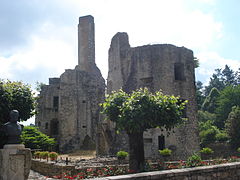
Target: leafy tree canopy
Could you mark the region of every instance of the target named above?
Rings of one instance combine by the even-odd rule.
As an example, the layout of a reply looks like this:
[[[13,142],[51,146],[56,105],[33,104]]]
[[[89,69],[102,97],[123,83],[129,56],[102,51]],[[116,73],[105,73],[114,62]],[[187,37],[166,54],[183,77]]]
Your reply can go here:
[[[213,73],[212,77],[210,79],[209,85],[207,86],[205,86],[205,90],[204,91],[206,97],[210,92],[212,88],[216,88],[220,91],[224,89],[226,87],[230,85],[233,86],[235,86],[239,84],[239,78],[240,80],[239,74],[239,70],[238,72],[234,72],[228,65],[225,65],[225,67],[222,71],[222,69],[215,69],[215,73]]]
[[[143,132],[148,129],[157,127],[161,128],[165,128],[168,132],[177,125],[183,123],[182,112],[185,106],[185,102],[180,100],[178,97],[164,95],[160,92],[152,93],[145,88],[134,91],[130,94],[128,94],[120,90],[118,92],[114,92],[106,97],[105,102],[101,105],[103,109],[102,111],[111,121],[116,122],[116,128],[119,130],[125,130],[128,135],[129,139],[129,167],[131,170],[140,171],[144,169],[145,162],[144,155]]]
[[[230,138],[230,142],[233,147],[236,148],[240,146],[240,132],[239,134],[240,128],[240,107],[238,106],[234,106],[232,109],[232,110],[229,114],[228,118],[226,122],[226,130]]]
[[[36,127],[32,126],[27,126],[25,127],[24,128],[21,137],[22,143],[28,148],[35,149],[48,150],[48,151],[55,147],[56,143],[57,142],[53,139],[55,138],[51,138],[48,136],[39,131],[40,130]]]
[[[196,98],[198,109],[201,109],[201,107],[204,101],[205,97],[203,93],[203,83],[201,81],[197,81],[196,84]]]
[[[216,109],[217,105],[217,99],[220,95],[220,93],[217,88],[213,87],[215,88],[212,88],[209,94],[205,99],[202,105],[202,108],[200,108],[204,111],[207,111],[211,113],[214,113]]]
[[[216,123],[217,126],[222,129],[224,128],[224,124],[228,116],[231,111],[233,106],[240,106],[240,85],[236,86],[229,86],[224,89],[221,93],[217,101],[217,107],[216,112],[217,116]]]
[[[9,80],[5,81],[0,79],[0,124],[2,124],[8,121],[9,119],[9,114],[12,109],[15,109],[19,111],[19,117],[21,121],[25,121],[34,115],[35,101],[35,97],[34,99],[33,93],[29,85],[23,84],[22,82],[18,82],[10,81]]]
[[[141,132],[151,128],[159,127],[167,130],[171,130],[174,126],[183,123],[182,112],[185,107],[186,102],[181,100],[177,97],[165,95],[161,92],[152,93],[150,93],[147,88],[134,91],[130,94],[125,93],[121,90],[110,95],[108,95],[105,101],[102,105],[103,109],[103,113],[107,115],[107,116],[111,121],[116,122],[116,127],[120,130],[124,130],[129,133],[137,132]]]

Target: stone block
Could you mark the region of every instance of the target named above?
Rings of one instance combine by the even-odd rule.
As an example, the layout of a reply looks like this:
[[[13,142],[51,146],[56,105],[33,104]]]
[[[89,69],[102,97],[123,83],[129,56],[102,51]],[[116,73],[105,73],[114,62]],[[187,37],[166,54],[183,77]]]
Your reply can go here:
[[[30,172],[31,162],[31,150],[27,148],[25,148],[25,146],[21,144],[8,144],[10,145],[6,145],[3,147],[5,148],[0,150],[0,180],[25,180],[27,179]]]

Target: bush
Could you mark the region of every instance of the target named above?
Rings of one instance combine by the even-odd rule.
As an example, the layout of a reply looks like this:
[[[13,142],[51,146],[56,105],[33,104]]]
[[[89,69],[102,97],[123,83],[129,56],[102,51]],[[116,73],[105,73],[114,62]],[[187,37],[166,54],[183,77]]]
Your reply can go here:
[[[207,148],[203,148],[200,152],[200,153],[208,155],[206,154],[212,154],[214,152],[211,148],[205,147]]]
[[[56,160],[58,156],[58,153],[54,152],[50,152],[49,155],[50,159],[52,160]]]
[[[42,151],[44,152],[40,152],[40,158],[45,159],[47,159],[49,156],[49,152],[47,151]]]
[[[229,140],[229,135],[228,137],[227,133],[223,132],[219,132],[221,133],[216,134],[216,140],[219,142],[225,142]]]
[[[230,142],[233,148],[236,148],[240,146],[240,132],[239,134],[240,128],[240,107],[238,106],[234,106],[229,114],[228,118],[225,125],[226,126],[226,130],[230,138]]]
[[[201,145],[205,146],[215,142],[216,140],[216,136],[218,133],[218,129],[212,128],[210,129],[204,130],[200,132]]]
[[[173,151],[167,148],[166,148],[162,150],[159,150],[160,155],[165,156],[170,156],[172,152]]]
[[[187,167],[195,167],[200,165],[202,160],[200,156],[196,153],[193,154],[193,155],[188,158],[186,163]]]
[[[240,152],[240,146],[238,149],[237,147],[237,152]]]
[[[128,152],[123,151],[119,151],[118,153],[117,151],[117,157],[120,159],[124,159],[128,156]]]
[[[35,153],[34,151],[34,157],[36,158],[40,158],[40,154],[41,152],[40,151],[36,151]]]
[[[55,142],[54,138],[51,138],[48,136],[39,131],[40,130],[36,127],[32,126],[27,126],[25,127],[24,128],[21,136],[21,140],[25,147],[33,149],[39,149],[43,150],[48,151],[52,150],[55,146],[56,144],[56,140]]]

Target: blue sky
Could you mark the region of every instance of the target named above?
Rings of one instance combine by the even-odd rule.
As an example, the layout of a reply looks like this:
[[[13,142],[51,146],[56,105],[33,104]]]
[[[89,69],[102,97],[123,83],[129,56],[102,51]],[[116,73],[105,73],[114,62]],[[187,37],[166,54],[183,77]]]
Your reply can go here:
[[[0,0],[0,79],[21,80],[26,83],[34,85],[36,81],[48,83],[48,77],[59,77],[62,72],[66,69],[73,69],[77,64],[77,31],[78,17],[91,14],[95,19],[96,62],[106,80],[108,69],[108,49],[110,45],[111,39],[117,32],[128,32],[130,43],[132,47],[148,44],[166,43],[180,46],[184,46],[194,51],[194,56],[200,59],[200,66],[196,71],[196,79],[207,83],[215,68],[223,68],[226,63],[233,69],[236,70],[240,67],[240,35],[239,10],[240,4],[240,0],[126,0],[16,0]]]

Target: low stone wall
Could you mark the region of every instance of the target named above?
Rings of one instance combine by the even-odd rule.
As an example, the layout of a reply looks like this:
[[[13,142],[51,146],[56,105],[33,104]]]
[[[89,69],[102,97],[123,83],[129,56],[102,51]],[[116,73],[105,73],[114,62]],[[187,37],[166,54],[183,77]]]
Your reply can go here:
[[[48,176],[60,175],[64,173],[65,172],[69,172],[69,171],[74,173],[75,167],[76,166],[68,165],[60,165],[53,163],[48,163],[43,161],[33,160],[32,159],[31,169],[43,175]]]
[[[118,180],[116,179],[123,180],[166,180],[240,180],[240,162],[236,162],[234,163],[230,163],[218,165],[189,168],[169,170],[149,172],[143,173],[123,175],[121,176],[115,176],[100,178],[97,180]],[[73,166],[68,166],[62,165],[64,166],[57,165],[53,163],[47,163],[42,161],[32,160],[32,170],[44,175],[49,176],[58,175],[68,171],[69,172],[77,174],[78,169]]]
[[[77,167],[73,165],[57,164],[53,162],[49,162],[36,160],[32,159],[32,162],[31,169],[43,175],[47,176],[51,176],[60,175],[64,173],[68,172],[74,175],[78,173],[80,169],[82,170],[86,169],[91,168],[95,170],[104,167],[102,166],[91,166]],[[128,167],[128,165],[126,164],[117,165],[116,163],[112,165],[105,165],[108,166],[114,167],[115,166],[121,167],[127,169]]]
[[[206,166],[191,168],[178,169],[161,171],[150,172],[134,174],[118,176],[107,177],[103,178],[99,178],[98,180],[240,180],[240,161],[235,163],[222,164],[220,165]]]

